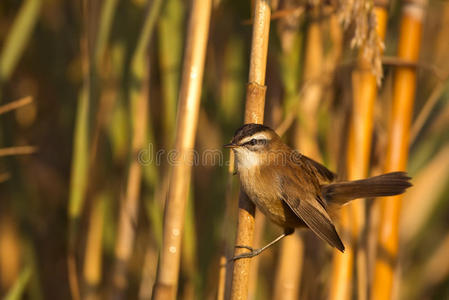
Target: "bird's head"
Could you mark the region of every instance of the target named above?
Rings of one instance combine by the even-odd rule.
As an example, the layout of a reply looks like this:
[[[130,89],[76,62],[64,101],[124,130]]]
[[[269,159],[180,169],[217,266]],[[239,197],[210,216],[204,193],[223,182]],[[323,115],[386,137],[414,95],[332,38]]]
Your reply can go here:
[[[230,143],[223,146],[232,149],[236,157],[238,169],[245,168],[251,168],[255,166],[259,166],[267,161],[268,155],[282,149],[283,143],[280,138],[270,127],[259,124],[250,123],[244,125],[238,129],[236,131]]]

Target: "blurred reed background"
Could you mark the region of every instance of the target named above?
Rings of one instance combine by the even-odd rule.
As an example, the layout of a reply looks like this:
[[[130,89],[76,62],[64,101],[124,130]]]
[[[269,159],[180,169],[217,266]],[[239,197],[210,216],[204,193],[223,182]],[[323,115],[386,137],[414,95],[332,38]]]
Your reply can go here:
[[[103,1],[5,0],[0,2],[0,297],[7,299],[146,299],[166,299],[176,294],[178,299],[237,299],[236,282],[242,284],[242,299],[449,299],[449,2],[445,0],[389,1],[385,0],[327,1],[272,0],[259,23],[250,20],[265,1],[157,0]],[[348,250],[343,254],[334,251],[307,231],[301,231],[239,267],[249,278],[237,278],[232,264],[224,264],[233,254],[237,228],[239,187],[228,152],[221,148],[243,122],[250,61],[262,63],[251,70],[249,79],[263,86],[265,58],[251,50],[253,25],[270,29],[260,42],[268,45],[265,105],[254,106],[259,114],[245,120],[261,121],[261,106],[266,124],[276,129],[289,145],[320,161],[344,178],[354,179],[405,168],[413,177],[414,187],[403,197],[357,201],[341,210],[337,223]],[[282,231],[259,216],[244,229],[257,247],[265,244]],[[188,159],[200,158],[197,164],[172,164],[180,158],[170,157],[170,150],[186,151]]]

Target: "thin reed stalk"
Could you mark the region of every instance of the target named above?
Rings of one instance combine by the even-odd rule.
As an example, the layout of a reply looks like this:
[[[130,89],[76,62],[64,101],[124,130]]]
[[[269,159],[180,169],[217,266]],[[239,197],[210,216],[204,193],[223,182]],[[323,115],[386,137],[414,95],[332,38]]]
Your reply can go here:
[[[109,57],[106,53],[117,4],[117,0],[105,0],[102,4],[99,14],[98,28],[98,32],[96,36],[94,53],[92,57],[93,63],[93,71],[95,78],[94,82],[95,86],[94,90],[99,90],[95,120],[93,125],[89,152],[89,181],[87,185],[86,198],[91,199],[91,207],[89,221],[89,226],[86,233],[87,237],[84,260],[83,273],[83,291],[82,297],[85,299],[99,299],[99,288],[102,278],[103,227],[105,210],[104,198],[107,197],[103,190],[99,191],[100,182],[98,173],[101,168],[100,163],[99,154],[101,150],[105,127],[109,120],[111,108],[113,107],[117,92],[117,72],[111,71]]]
[[[80,216],[84,202],[84,198],[87,188],[88,170],[89,158],[88,160],[89,138],[89,114],[91,98],[91,61],[90,52],[91,46],[89,42],[89,31],[90,15],[88,1],[82,1],[82,18],[83,26],[80,41],[80,47],[82,63],[83,82],[79,94],[75,123],[73,142],[73,149],[71,171],[68,210],[69,223],[68,242],[68,258],[67,256],[69,285],[72,298],[75,300],[81,299],[78,276],[76,257],[76,241]]]
[[[23,299],[26,288],[29,282],[32,275],[32,268],[28,266],[27,266],[25,267],[24,267],[17,279],[15,283],[12,287],[4,297],[3,299],[6,300],[16,300]]]
[[[299,84],[301,76],[303,53],[302,54],[303,35],[300,30],[302,20],[292,15],[279,21],[280,38],[282,50],[281,65],[284,94],[285,111],[293,110],[298,117],[298,109],[291,109],[295,105],[300,106],[298,97],[303,95],[299,90]],[[304,243],[300,234],[297,233],[281,241],[279,257],[276,269],[274,285],[273,299],[280,299],[293,300],[298,298],[301,279],[304,251]],[[289,10],[298,4],[294,1],[286,1],[283,8]],[[295,139],[295,148],[300,149],[306,152],[311,149],[302,149],[298,139]]]
[[[111,294],[114,298],[119,299],[123,298],[127,287],[127,276],[128,264],[133,252],[135,236],[135,224],[137,224],[138,209],[140,196],[140,191],[142,180],[142,166],[137,158],[137,153],[145,147],[145,143],[147,139],[149,100],[149,67],[147,49],[151,39],[160,9],[162,4],[162,0],[157,0],[148,5],[148,11],[131,62],[131,74],[136,82],[132,87],[129,92],[132,129],[131,159],[128,167],[128,174],[125,198],[121,204],[117,237],[115,247],[115,264],[112,279],[112,287]]]
[[[348,180],[356,180],[367,177],[370,164],[370,160],[374,106],[377,95],[377,79],[371,70],[370,63],[364,55],[365,47],[361,47],[359,55],[358,65],[352,74],[353,100],[349,133],[347,157],[347,172]],[[347,206],[342,208],[344,214],[349,215],[342,218],[341,224],[344,231],[352,233],[352,237],[348,242],[346,246],[347,251],[344,253],[334,250],[334,266],[331,287],[330,298],[335,300],[340,299],[349,299],[352,293],[352,271],[354,260],[356,261],[357,275],[357,291],[358,299],[363,300],[367,299],[368,293],[368,278],[366,241],[363,236],[366,224],[365,217],[365,204],[363,199],[352,202]],[[377,21],[376,32],[383,42],[386,30],[387,16],[386,3],[382,1],[376,1],[374,11]]]
[[[218,283],[216,299],[219,300],[224,300],[225,298],[226,279],[227,267],[226,269],[227,264],[227,260],[225,256],[221,256],[220,259],[219,272],[218,279]]]
[[[179,89],[180,68],[182,56],[183,28],[184,5],[182,0],[168,0],[166,3],[159,19],[158,26],[159,63],[161,71],[161,84],[163,99],[163,111],[164,145],[171,148],[174,141],[174,136],[176,120],[176,108]]]
[[[258,290],[258,275],[260,260],[256,260],[251,263],[250,269],[250,276],[248,284],[248,299],[251,300],[257,299],[256,298]],[[263,246],[262,241],[263,234],[265,230],[266,218],[260,211],[256,210],[255,218],[254,239],[253,243],[255,248]]]
[[[16,281],[18,280],[20,272],[21,264],[23,260],[23,256],[20,250],[21,246],[20,237],[20,232],[17,227],[17,220],[10,214],[3,212],[0,219],[0,271],[2,275],[0,279],[0,289],[4,291],[11,289]]]
[[[354,248],[346,246],[345,253],[338,253],[333,249],[334,253],[332,267],[332,273],[330,285],[329,299],[350,299],[352,294],[353,263],[354,257]],[[351,237],[348,231],[350,224],[351,224],[349,211],[346,209],[341,209],[339,216],[339,221],[340,227],[344,230],[340,231],[343,239],[346,243],[351,242]]]
[[[218,288],[224,285],[223,291],[217,295],[217,299],[229,299],[230,295],[231,282],[232,270],[233,265],[227,262],[226,257],[232,255],[232,251],[229,250],[230,246],[228,242],[230,239],[228,232],[228,228],[227,223],[223,222],[221,230],[222,230],[223,246],[223,255],[225,258],[223,266],[222,258],[220,264],[220,268],[224,269],[223,272],[226,278],[219,277]],[[232,215],[232,208],[236,206],[234,204],[236,200],[234,196],[233,189],[234,185],[233,179],[233,175],[235,166],[234,153],[230,150],[229,163],[230,161],[227,171],[227,181],[225,198],[226,202],[226,208],[224,218],[224,220],[229,220]]]
[[[156,279],[157,267],[158,255],[157,251],[157,247],[152,247],[152,245],[148,245],[147,247],[143,264],[142,276],[139,289],[139,300],[146,300],[151,299],[152,292],[154,284]]]
[[[16,147],[0,148],[0,157],[9,156],[26,155],[35,153],[37,150],[37,148],[33,146],[14,146]]]
[[[115,249],[115,257],[116,261],[113,276],[113,287],[114,298],[120,299],[123,295],[127,286],[127,265],[132,254],[135,236],[135,229],[134,227],[137,222],[137,213],[140,195],[140,191],[142,172],[142,167],[136,157],[132,155],[128,171],[128,177],[126,190],[126,194],[121,206],[118,227],[118,231]],[[132,146],[131,150],[133,155],[144,147],[146,133],[146,129],[148,121],[148,82],[140,93],[140,95],[136,94],[131,98],[131,108],[133,124]],[[142,65],[147,66],[147,64]]]
[[[118,0],[105,0],[102,4],[100,15],[98,30],[97,40],[96,41],[94,57],[96,70],[100,71],[104,60],[106,49],[108,44],[111,31],[112,25],[116,11]]]
[[[72,294],[78,293],[77,281],[76,244],[78,223],[85,201],[85,197],[93,188],[96,176],[97,151],[100,133],[104,126],[106,101],[100,101],[100,107],[98,111],[93,136],[89,134],[90,125],[89,106],[95,102],[93,98],[98,87],[99,81],[95,80],[101,73],[104,61],[105,51],[111,30],[117,0],[106,0],[103,4],[97,27],[95,21],[93,4],[83,2],[83,34],[81,38],[81,51],[83,59],[83,72],[84,80],[80,95],[80,105],[77,114],[77,123],[75,131],[75,145],[80,148],[74,153],[72,169],[72,183],[69,204],[70,229],[69,236],[69,272]],[[93,274],[101,274],[101,270],[94,270],[94,268],[101,268],[101,264],[96,262],[101,259],[101,249],[94,237],[87,241],[84,274],[84,279],[87,286],[86,297],[95,296],[94,289],[88,288],[98,285],[99,278],[94,278]],[[88,238],[100,234],[97,227],[90,226],[88,230]],[[93,199],[94,214],[100,218],[100,214],[97,207],[96,198]],[[94,253],[88,251],[96,251]]]
[[[3,48],[0,55],[0,102],[2,97],[2,85],[9,79],[24,51],[33,31],[35,25],[39,17],[42,0],[28,0],[23,2],[18,14],[3,44]]]
[[[416,68],[403,66],[396,69],[393,87],[393,98],[388,135],[388,142],[384,171],[406,170],[407,166],[410,128],[416,87]],[[374,300],[392,298],[397,260],[399,239],[399,223],[402,195],[381,200],[381,214],[380,218],[377,253],[374,272],[374,280],[370,298]],[[402,11],[398,49],[398,58],[414,62],[418,60],[421,38],[422,24],[425,12],[426,0],[422,1],[404,1]]]
[[[321,24],[319,20],[315,19],[308,23],[305,42],[303,63],[304,67],[303,77],[305,82],[311,82],[304,89],[299,99],[294,100],[299,102],[297,113],[298,117],[296,124],[294,142],[294,147],[306,155],[314,159],[319,161],[321,156],[317,143],[317,131],[318,127],[317,116],[317,110],[322,97],[322,93],[323,83],[320,78],[323,71],[323,66],[322,61],[324,60],[322,39]],[[302,235],[297,233],[283,241],[281,246],[280,263],[278,270],[278,277],[275,283],[280,285],[275,287],[274,299],[298,299],[302,269],[304,262],[304,244]],[[317,7],[313,7],[311,12],[312,18],[317,16]],[[298,94],[296,91],[296,99]]]
[[[244,91],[244,86],[241,86],[242,78],[246,77],[243,70],[245,61],[243,53],[244,47],[242,38],[238,36],[232,36],[226,45],[223,61],[224,66],[223,77],[220,81],[221,82],[220,91],[220,113],[227,119],[232,120],[233,116],[237,116],[241,114],[241,109],[239,105],[241,101]],[[225,209],[224,216],[221,228],[222,245],[223,249],[222,255],[229,258],[233,253],[232,243],[234,238],[233,227],[230,231],[229,222],[235,224],[234,219],[236,219],[234,210],[237,205],[237,196],[235,188],[234,163],[234,154],[232,150],[229,153],[229,164],[227,171],[225,198]],[[218,286],[220,287],[224,284],[222,293],[217,296],[227,300],[230,295],[232,269],[233,265],[225,261],[224,272],[226,276],[225,278],[220,277],[219,280],[224,280],[224,282],[219,281]]]
[[[319,18],[319,7],[313,7],[311,11],[311,19],[308,24],[305,44],[304,63],[304,81],[309,83],[304,89],[300,102],[299,109],[299,117],[296,126],[295,146],[302,152],[316,160],[321,161],[321,154],[317,144],[318,128],[317,115],[318,109],[323,93],[323,83],[322,79],[323,69],[323,46],[321,26]]]
[[[249,74],[247,89],[244,123],[263,123],[266,90],[265,81],[270,23],[270,16],[271,12],[269,0],[256,0],[254,8],[254,17]],[[250,201],[245,193],[241,190],[239,201],[238,223],[235,244],[253,246],[255,219],[255,205]],[[231,300],[238,300],[247,299],[248,295],[248,288],[251,259],[238,259],[234,264],[231,288]],[[235,248],[234,255],[238,255],[246,251],[245,249]]]
[[[413,241],[419,240],[418,234],[424,229],[428,221],[431,217],[440,199],[440,195],[445,191],[449,177],[449,145],[446,145],[437,153],[433,157],[414,177],[414,184],[413,193],[409,193],[405,198],[407,206],[404,206],[401,218],[401,238],[406,245]],[[426,201],[421,200],[426,198]]]
[[[198,297],[196,294],[198,278],[196,274],[198,273],[197,266],[196,258],[197,250],[197,238],[195,234],[195,219],[193,197],[194,192],[190,189],[186,212],[183,238],[182,243],[182,247],[181,270],[183,275],[184,281],[182,288],[183,292],[182,299],[187,300],[197,299]]]
[[[118,233],[115,248],[115,264],[113,276],[113,288],[111,292],[116,298],[120,298],[124,297],[124,293],[127,286],[127,266],[132,254],[135,236],[135,229],[134,227],[137,222],[137,213],[140,195],[140,189],[142,177],[142,167],[136,157],[137,152],[144,147],[147,135],[148,119],[149,77],[147,52],[146,49],[150,41],[159,10],[160,10],[161,1],[157,1],[148,6],[148,14],[146,18],[139,37],[137,46],[134,52],[131,63],[131,74],[137,82],[130,90],[131,120],[133,130],[131,152],[131,159],[129,164],[126,194],[121,206],[118,227]]]
[[[165,207],[164,232],[156,285],[153,294],[153,299],[159,300],[164,299],[175,299],[177,292],[178,278],[180,266],[181,243],[182,237],[190,183],[193,152],[197,126],[200,103],[201,88],[209,29],[209,24],[212,4],[210,0],[194,0],[188,26],[186,48],[177,118],[175,150],[177,154],[170,175],[170,184]]]
[[[22,107],[32,103],[33,101],[33,97],[31,96],[27,96],[25,97],[24,97],[6,104],[0,106],[0,115],[8,112]]]
[[[291,300],[298,299],[302,273],[302,268],[304,260],[304,243],[302,237],[297,233],[282,241],[282,242],[275,280],[273,299],[280,299]]]
[[[87,235],[86,252],[84,261],[83,274],[84,282],[86,286],[82,298],[90,300],[99,299],[98,288],[102,278],[102,260],[103,238],[104,210],[104,195],[98,195],[95,200],[92,207],[89,220],[89,230]]]

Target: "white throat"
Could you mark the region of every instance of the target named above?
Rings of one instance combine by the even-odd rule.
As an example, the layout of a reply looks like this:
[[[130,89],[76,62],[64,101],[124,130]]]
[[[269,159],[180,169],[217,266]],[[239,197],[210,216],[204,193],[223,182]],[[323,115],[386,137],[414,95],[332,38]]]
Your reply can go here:
[[[256,167],[259,167],[260,163],[260,158],[259,154],[245,149],[241,149],[243,150],[238,150],[238,153],[236,153],[237,169],[239,172],[244,171],[249,171]]]

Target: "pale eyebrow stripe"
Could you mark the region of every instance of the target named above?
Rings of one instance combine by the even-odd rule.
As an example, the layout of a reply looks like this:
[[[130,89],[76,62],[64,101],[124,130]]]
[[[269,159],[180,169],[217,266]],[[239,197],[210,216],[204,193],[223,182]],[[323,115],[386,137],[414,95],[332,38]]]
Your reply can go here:
[[[239,142],[239,144],[243,144],[253,139],[260,139],[269,140],[269,139],[265,133],[259,132],[261,133],[257,133],[251,136],[249,136],[243,139]]]

